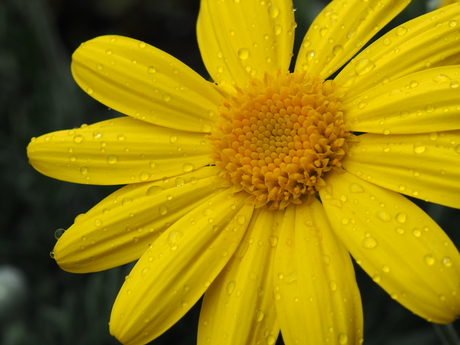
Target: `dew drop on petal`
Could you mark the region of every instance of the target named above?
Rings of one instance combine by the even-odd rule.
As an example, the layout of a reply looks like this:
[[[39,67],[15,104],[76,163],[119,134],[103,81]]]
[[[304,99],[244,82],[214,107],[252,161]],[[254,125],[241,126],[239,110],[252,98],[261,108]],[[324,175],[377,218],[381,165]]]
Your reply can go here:
[[[151,196],[159,193],[163,191],[164,189],[158,186],[152,186],[148,188],[146,194],[147,196]]]
[[[395,219],[400,223],[405,223],[407,218],[407,214],[403,212],[399,212],[401,213],[396,214]]]
[[[184,163],[182,169],[183,167],[183,171],[186,172],[190,172],[194,169],[194,165],[190,163]]]
[[[425,254],[424,260],[426,264],[431,266],[432,265],[435,263],[435,259],[432,255],[428,254],[426,256]]]
[[[383,220],[381,221],[387,222],[391,221],[391,217],[390,214],[385,211],[378,211],[376,215],[378,219]]]
[[[107,155],[107,163],[110,164],[115,164],[118,160],[117,156],[113,155],[109,155],[108,157]]]
[[[62,228],[58,228],[54,233],[54,236],[57,241],[62,235],[63,235],[66,230],[67,229]]]
[[[339,344],[344,345],[348,343],[348,336],[346,334],[342,333],[340,334],[339,334],[338,338]]]
[[[238,57],[242,60],[244,60],[248,58],[249,56],[249,50],[245,48],[241,48],[240,50],[239,48],[237,55],[238,53]]]
[[[162,205],[159,207],[159,211],[160,215],[166,215],[168,211],[167,207],[164,205]]]
[[[424,143],[418,142],[417,141],[414,145],[414,152],[419,154],[425,152],[426,148],[423,144]]]
[[[377,245],[377,240],[371,237],[366,237],[362,242],[362,246],[367,249],[372,249],[376,247]]]
[[[171,100],[171,95],[167,93],[164,93],[162,97],[163,100],[167,102]]]
[[[357,61],[355,67],[355,73],[360,76],[365,74],[371,71],[376,67],[374,63],[371,60],[367,59],[361,59]]]
[[[360,193],[364,192],[364,188],[360,185],[356,183],[351,183],[353,184],[350,184],[349,188],[350,192],[355,193]]]
[[[278,16],[280,12],[279,8],[277,6],[273,5],[272,5],[268,7],[268,11],[270,16],[273,18],[279,17]]]
[[[226,289],[226,291],[230,296],[234,290],[236,283],[235,281],[231,281],[227,284]]]

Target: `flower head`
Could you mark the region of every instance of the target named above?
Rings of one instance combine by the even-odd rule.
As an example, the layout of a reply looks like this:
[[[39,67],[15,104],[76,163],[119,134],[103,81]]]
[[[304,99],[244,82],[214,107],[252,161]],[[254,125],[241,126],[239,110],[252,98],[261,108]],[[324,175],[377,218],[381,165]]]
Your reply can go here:
[[[289,0],[258,1],[226,1],[202,0],[197,30],[203,60],[215,83],[208,82],[175,58],[143,42],[120,36],[102,36],[82,44],[73,55],[72,72],[77,83],[92,97],[128,116],[34,138],[27,149],[32,166],[46,175],[76,183],[127,184],[77,219],[57,242],[53,256],[64,270],[81,273],[99,271],[138,260],[119,293],[110,318],[111,332],[125,344],[143,344],[159,336],[185,314],[205,293],[199,324],[198,343],[274,344],[281,329],[286,344],[317,344],[329,341],[341,344],[362,343],[362,309],[350,255],[394,299],[421,317],[437,323],[450,323],[460,312],[460,255],[452,242],[436,223],[404,195],[460,209],[460,104],[459,3],[419,17],[394,29],[366,47],[366,43],[410,1],[332,1],[317,17],[303,39],[293,72],[289,72],[295,25],[292,4]]]

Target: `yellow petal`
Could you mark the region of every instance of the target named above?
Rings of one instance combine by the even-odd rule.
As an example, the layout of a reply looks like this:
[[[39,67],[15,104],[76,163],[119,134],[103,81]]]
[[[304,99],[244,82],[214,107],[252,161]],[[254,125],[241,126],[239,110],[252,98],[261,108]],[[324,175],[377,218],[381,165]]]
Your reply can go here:
[[[77,129],[59,131],[41,136],[32,140],[28,147],[28,158],[34,168],[43,174],[58,179],[78,183],[105,185],[126,184],[160,179],[185,173],[212,163],[210,156],[211,150],[203,134],[176,130],[157,126],[138,120],[127,117],[121,117],[97,123]]]
[[[99,271],[122,265],[138,259],[145,251],[167,228],[196,207],[210,198],[223,187],[223,180],[218,176],[218,168],[206,167],[196,171],[174,178],[152,182],[129,185],[124,187],[107,197],[86,213],[77,217],[74,224],[59,238],[54,250],[54,257],[62,269],[76,273],[83,273]]]
[[[347,121],[351,121],[351,130],[361,132],[383,133],[388,134],[391,130],[391,134],[404,133],[422,133],[460,129],[460,65],[438,67],[417,72],[376,87],[352,99],[347,97],[343,101]]]
[[[284,72],[288,70],[293,48],[295,26],[292,2],[284,0],[262,1],[226,1],[202,0],[197,26],[198,41],[203,60],[209,73],[215,82],[219,84],[236,84],[241,87],[246,85],[250,77],[262,78],[265,72],[272,73],[280,69]]]
[[[460,63],[460,58],[458,46],[458,25],[460,25],[460,2],[458,4],[438,10],[416,18],[397,27],[380,38],[359,54],[343,69],[335,79],[339,84],[349,87],[347,97],[351,98],[364,93],[375,87],[425,69],[445,65],[454,65]]]
[[[180,219],[159,237],[139,260],[126,280],[119,293],[112,311],[110,325],[111,333],[124,344],[129,345],[144,344],[156,338],[181,318],[198,300],[222,270],[237,248],[250,221],[254,207],[244,202],[247,196],[242,193],[234,195],[228,190],[216,195]]]
[[[358,264],[394,299],[413,312],[422,317],[436,323],[450,323],[460,314],[460,255],[455,246],[439,226],[426,214],[413,203],[403,196],[360,179],[349,173],[330,172],[326,178],[327,187],[319,192],[328,217],[336,234],[353,256]]]
[[[279,226],[285,212],[274,212],[258,209],[254,214],[247,231],[237,251],[224,269],[206,292],[203,302],[198,331],[198,344],[226,344],[230,345],[239,344],[274,344],[279,333],[279,327],[276,317],[275,303],[273,297],[273,270],[275,247],[278,241]]]
[[[460,209],[460,131],[445,132],[413,135],[391,135],[387,136],[370,134],[365,134],[358,137],[361,142],[351,147],[347,158],[343,160],[343,165],[346,170],[361,178],[391,190],[424,200]]]
[[[287,208],[283,222],[277,249],[275,269],[275,285],[274,294],[283,337],[287,344],[360,344],[362,340],[363,317],[360,297],[350,256],[344,247],[337,239],[332,230],[321,203],[316,200],[310,205],[303,204]]]
[[[125,37],[119,36],[102,36],[84,43],[73,53],[72,73],[75,80],[84,91],[103,104],[124,114],[165,127],[198,132],[208,132],[214,120],[213,116],[217,112],[217,108],[220,104],[221,97],[214,87],[186,65],[164,52],[143,42]]]
[[[410,3],[410,0],[388,0],[352,1],[346,2],[336,0],[330,2],[315,19],[304,37],[296,62],[296,70],[307,70],[311,73],[319,74],[324,80],[340,68],[380,30]]]

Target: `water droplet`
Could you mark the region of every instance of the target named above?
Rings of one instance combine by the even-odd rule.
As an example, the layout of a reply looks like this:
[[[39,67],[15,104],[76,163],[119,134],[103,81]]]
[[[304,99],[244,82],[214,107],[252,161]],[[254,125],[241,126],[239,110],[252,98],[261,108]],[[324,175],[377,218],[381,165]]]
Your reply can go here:
[[[282,26],[280,25],[276,25],[273,27],[273,31],[275,35],[280,35],[282,31]]]
[[[414,152],[419,154],[425,152],[426,148],[423,144],[424,143],[418,142],[417,141],[414,145]]]
[[[177,138],[178,140],[177,136],[170,136],[170,143],[173,143],[177,142]]]
[[[266,339],[266,341],[267,345],[274,345],[276,341],[276,339],[273,335],[269,335]]]
[[[171,95],[167,93],[164,93],[162,97],[163,100],[167,102],[171,100]]]
[[[405,223],[407,219],[407,214],[402,212],[401,212],[397,214],[396,213],[395,219],[400,223]]]
[[[177,177],[175,180],[175,185],[177,186],[181,186],[185,184],[185,180],[181,177]]]
[[[263,320],[264,316],[264,312],[259,309],[259,310],[256,311],[256,320],[257,322],[261,322]]]
[[[278,16],[280,12],[279,8],[277,6],[273,5],[272,5],[268,7],[268,11],[270,16],[273,18],[279,17]]]
[[[55,257],[55,253],[53,249],[52,252],[51,250],[49,254],[52,259],[56,258]]]
[[[331,290],[332,291],[336,291],[338,286],[337,282],[335,281],[330,281],[329,286]]]
[[[391,217],[390,214],[385,211],[378,211],[376,215],[378,219],[383,220],[381,221],[387,222],[391,221]]]
[[[418,228],[414,228],[412,232],[414,233],[412,234],[416,237],[420,237],[421,236],[421,232]]]
[[[403,26],[398,26],[400,27],[396,28],[396,35],[401,36],[407,33],[407,29]]]
[[[452,265],[453,264],[451,259],[449,258],[451,257],[447,257],[447,256],[443,258],[442,261],[443,265],[447,267],[451,267]]]
[[[99,219],[95,219],[94,224],[97,228],[98,227],[102,225],[102,221]]]
[[[226,289],[227,292],[230,296],[234,290],[236,283],[235,281],[231,281],[227,284]]]
[[[381,279],[380,275],[376,274],[373,276],[372,277],[373,281],[377,283],[381,280]]]
[[[94,90],[92,88],[88,87],[86,90],[86,91],[89,95],[93,94]]]
[[[269,238],[269,242],[270,246],[275,247],[277,245],[278,241],[278,237],[276,236],[272,236],[270,237]]]
[[[84,166],[80,168],[80,172],[82,175],[86,175],[88,172],[88,168]]]
[[[449,21],[449,25],[450,27],[454,27],[457,26],[458,23],[457,22],[455,19],[453,19]]]
[[[367,249],[372,249],[376,247],[377,245],[377,240],[371,237],[366,237],[362,242],[362,246]]]
[[[186,172],[190,172],[194,169],[194,165],[190,163],[184,163],[182,169],[183,167],[183,171]]]
[[[168,211],[167,207],[164,205],[162,205],[159,207],[159,211],[160,215],[166,215]]]
[[[148,180],[150,175],[149,174],[148,172],[141,172],[139,175],[139,177],[140,181],[144,181]]]
[[[76,134],[73,139],[73,141],[77,144],[81,143],[83,141],[84,137],[80,134]]]
[[[238,55],[241,60],[244,60],[248,58],[250,54],[248,49],[244,48],[242,48],[238,50]]]
[[[237,218],[237,222],[239,225],[243,225],[244,224],[246,220],[245,216],[241,215],[238,215]]]
[[[450,87],[455,89],[459,87],[460,85],[458,81],[456,80],[452,80],[450,83]]]
[[[374,63],[371,60],[367,59],[361,59],[357,61],[355,67],[355,73],[360,76],[365,74],[371,71],[376,67]]]
[[[148,188],[146,194],[148,196],[152,196],[159,193],[163,191],[164,189],[158,186],[152,186]]]
[[[353,184],[350,184],[349,188],[350,192],[355,193],[360,193],[364,192],[364,188],[360,185],[356,183],[351,183]]]
[[[110,164],[114,164],[116,163],[118,159],[117,156],[113,155],[108,155],[107,158],[107,163]]]
[[[431,266],[432,265],[435,263],[435,259],[432,255],[428,254],[426,256],[425,254],[424,260],[426,264]]]
[[[339,344],[344,345],[348,343],[348,336],[346,334],[342,333],[340,334],[339,334],[338,338]]]
[[[62,235],[63,235],[66,230],[67,229],[62,228],[58,228],[54,233],[54,236],[57,241]]]

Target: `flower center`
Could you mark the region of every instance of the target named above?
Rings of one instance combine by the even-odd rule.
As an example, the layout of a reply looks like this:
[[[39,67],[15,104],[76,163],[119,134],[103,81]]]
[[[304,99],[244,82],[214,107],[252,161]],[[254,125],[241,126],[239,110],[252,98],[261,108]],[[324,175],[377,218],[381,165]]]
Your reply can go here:
[[[213,146],[216,165],[221,168],[224,176],[234,183],[234,193],[243,190],[250,194],[250,201],[258,207],[267,205],[269,209],[283,209],[290,203],[299,204],[312,198],[320,188],[325,187],[324,174],[333,169],[340,169],[342,159],[347,149],[346,138],[352,135],[346,129],[340,99],[343,95],[343,91],[331,81],[323,81],[306,73],[297,72],[286,74],[279,72],[274,76],[265,75],[264,79],[251,79],[247,88],[243,89],[237,88],[237,94],[224,101],[220,109],[221,116],[209,137]]]

